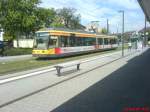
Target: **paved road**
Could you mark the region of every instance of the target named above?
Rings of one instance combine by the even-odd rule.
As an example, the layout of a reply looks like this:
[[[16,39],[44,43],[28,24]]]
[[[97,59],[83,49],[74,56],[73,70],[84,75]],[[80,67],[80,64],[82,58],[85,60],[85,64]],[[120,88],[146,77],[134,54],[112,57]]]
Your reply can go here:
[[[0,62],[13,61],[19,60],[28,59],[32,57],[32,55],[20,55],[18,56],[8,56],[0,57]]]
[[[77,72],[72,72],[69,67],[70,72],[65,72],[62,77],[56,77],[56,71],[49,72],[41,74],[37,76],[31,77],[0,85],[0,112],[47,112],[51,111],[56,112],[89,112],[93,112],[103,110],[115,112],[120,110],[114,110],[117,109],[122,109],[118,103],[124,104],[126,101],[130,101],[130,92],[135,94],[131,99],[135,98],[137,97],[134,90],[140,90],[140,89],[144,90],[143,86],[134,83],[138,81],[144,81],[146,79],[140,75],[138,80],[137,80],[135,75],[130,75],[133,67],[135,69],[133,65],[140,66],[136,64],[145,57],[146,54],[150,54],[148,50],[142,57],[139,53],[135,53],[129,56],[106,65],[104,64],[117,59],[121,56],[121,52],[112,56],[107,57],[102,59],[98,59],[94,61],[85,63],[81,66],[81,70]],[[137,85],[139,86],[131,89],[130,87],[134,87]],[[128,105],[122,105],[123,108]],[[125,76],[122,72],[126,72]],[[131,59],[136,56],[138,57]],[[140,91],[137,95],[141,93]],[[148,63],[148,61],[145,62]],[[132,84],[133,81],[133,85]]]

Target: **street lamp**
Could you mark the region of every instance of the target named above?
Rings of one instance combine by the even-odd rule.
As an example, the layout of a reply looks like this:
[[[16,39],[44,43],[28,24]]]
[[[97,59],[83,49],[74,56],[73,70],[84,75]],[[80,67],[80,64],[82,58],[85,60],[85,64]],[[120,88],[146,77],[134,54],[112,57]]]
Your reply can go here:
[[[124,10],[120,10],[119,13],[122,13],[122,39],[121,37],[122,45],[122,56],[124,56]]]

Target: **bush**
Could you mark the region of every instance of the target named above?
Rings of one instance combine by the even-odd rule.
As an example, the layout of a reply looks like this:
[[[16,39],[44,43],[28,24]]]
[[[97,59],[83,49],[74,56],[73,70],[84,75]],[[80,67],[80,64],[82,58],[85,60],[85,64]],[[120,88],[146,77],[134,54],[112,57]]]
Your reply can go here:
[[[30,48],[6,48],[5,46],[4,53],[5,56],[9,56],[22,55],[31,54],[32,53],[32,49]]]

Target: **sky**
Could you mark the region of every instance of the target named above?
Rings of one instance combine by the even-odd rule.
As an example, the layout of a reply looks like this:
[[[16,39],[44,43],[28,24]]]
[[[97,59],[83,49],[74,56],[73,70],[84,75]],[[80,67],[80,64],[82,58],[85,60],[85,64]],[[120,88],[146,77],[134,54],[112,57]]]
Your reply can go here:
[[[106,21],[108,18],[110,26],[110,31],[115,33],[118,32],[116,31],[121,32],[122,28],[122,14],[118,12],[120,11],[118,10],[124,10],[125,12],[125,31],[130,31],[139,30],[143,28],[144,26],[144,14],[142,10],[137,1],[138,0],[42,0],[42,2],[40,5],[41,7],[58,9],[59,8],[67,7],[69,8],[73,8],[77,9],[77,11],[76,13],[81,15],[81,24],[85,25],[86,26],[88,24],[92,21],[99,21],[99,26],[102,27],[106,27]]]

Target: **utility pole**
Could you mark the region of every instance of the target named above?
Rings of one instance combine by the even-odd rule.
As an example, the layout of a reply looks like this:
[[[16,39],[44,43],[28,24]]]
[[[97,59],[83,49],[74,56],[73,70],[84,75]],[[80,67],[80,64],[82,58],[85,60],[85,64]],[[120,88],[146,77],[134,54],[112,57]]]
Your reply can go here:
[[[118,33],[118,26],[117,28],[117,35]]]
[[[109,34],[109,20],[107,18],[107,34]]]
[[[124,10],[120,10],[119,13],[122,13],[122,39],[121,37],[122,45],[122,56],[124,56]]]
[[[147,25],[146,22],[147,20],[145,15],[145,19],[144,32],[144,42],[143,43],[145,47],[147,43],[146,31],[146,29]]]

